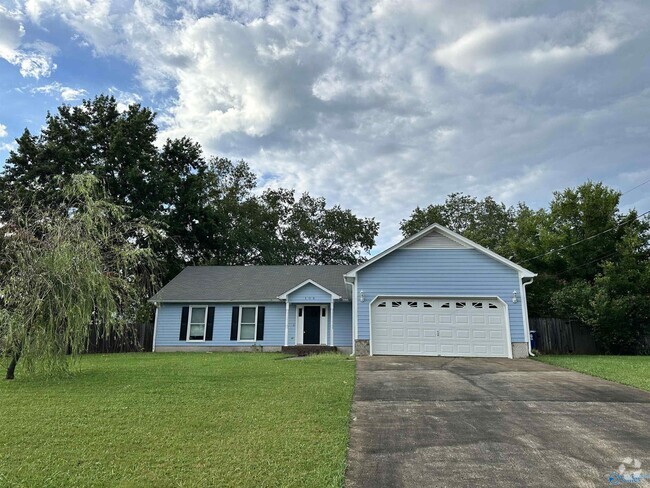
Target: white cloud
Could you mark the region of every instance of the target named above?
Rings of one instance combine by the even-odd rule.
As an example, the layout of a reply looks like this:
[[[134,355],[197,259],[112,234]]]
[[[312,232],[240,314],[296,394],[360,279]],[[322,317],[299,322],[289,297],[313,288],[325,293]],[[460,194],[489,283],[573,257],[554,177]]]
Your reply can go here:
[[[0,123],[0,138],[3,138],[7,136],[8,134],[6,125]]]
[[[12,11],[0,5],[0,55],[4,58],[9,57],[20,45],[21,39],[24,34],[24,28],[20,20],[20,12]]]
[[[66,102],[68,102],[80,100],[87,95],[87,90],[80,88],[76,88],[65,86],[58,82],[53,82],[48,84],[35,87],[30,90],[33,93],[39,93],[57,97]]]
[[[24,7],[25,12],[32,22],[36,23],[36,24],[40,23],[40,17],[43,10],[43,6],[51,3],[50,0],[26,0]]]
[[[547,203],[553,190],[591,178],[618,185],[628,181],[618,174],[635,174],[647,167],[650,101],[647,47],[650,43],[650,5],[636,0],[579,3],[498,1],[477,3],[406,0],[307,2],[243,2],[186,0],[171,7],[160,0],[146,2],[47,0],[28,0],[24,11],[34,22],[50,16],[67,23],[98,56],[118,56],[133,64],[144,93],[153,100],[166,100],[157,107],[165,136],[187,135],[200,141],[209,152],[247,159],[268,186],[287,185],[322,195],[361,214],[382,220],[381,246],[398,237],[397,225],[416,206],[442,201],[449,192],[462,191],[480,196],[491,194],[511,204],[523,199],[536,206]],[[124,110],[129,103],[142,101],[137,94],[112,90]],[[17,48],[22,34],[14,29],[5,42]]]
[[[22,39],[25,34],[25,29],[22,21],[23,15],[19,10],[11,10],[0,5],[0,57],[11,64],[17,66],[22,76],[36,78],[49,77],[57,67],[52,58],[55,51],[54,47],[50,44],[42,42],[37,42],[29,44],[22,44]]]
[[[84,89],[77,89],[70,87],[62,87],[60,93],[61,98],[65,101],[71,101],[78,100],[84,97],[88,92]]]
[[[1,143],[0,141],[0,151],[2,151],[9,152],[15,150],[17,147],[17,145],[14,140],[14,142],[6,143]]]
[[[572,12],[557,16],[518,17],[486,22],[467,32],[452,42],[436,48],[433,54],[435,60],[443,66],[468,75],[482,75],[489,74],[502,81],[515,84],[529,83],[554,77],[563,66],[582,62],[592,57],[612,54],[631,36],[630,25],[621,26],[621,19],[611,19],[603,14],[594,13],[595,19],[584,19],[584,13]]]
[[[107,92],[116,99],[117,103],[117,107],[120,112],[126,111],[130,105],[137,104],[141,103],[142,99],[141,96],[136,93],[121,90],[115,87],[110,87]]]

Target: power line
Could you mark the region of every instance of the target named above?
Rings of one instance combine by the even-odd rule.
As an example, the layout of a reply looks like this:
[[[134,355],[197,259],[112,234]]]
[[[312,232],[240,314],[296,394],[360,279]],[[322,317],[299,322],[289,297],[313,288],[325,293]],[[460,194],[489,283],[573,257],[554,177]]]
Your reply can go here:
[[[566,274],[567,272],[587,266],[595,262],[606,259],[616,254],[617,254],[618,251],[614,251],[607,254],[594,259],[587,262],[583,263],[582,264],[570,267],[558,273],[560,275]]]
[[[650,179],[649,179],[645,181],[632,188],[629,189],[622,193],[621,192],[621,196],[622,196],[644,185],[648,183],[650,183]]]
[[[614,226],[604,231],[598,233],[586,238],[568,245],[555,249],[546,252],[523,261],[518,264],[522,264],[530,261],[547,255],[553,253],[561,251],[568,248],[572,247],[581,243],[587,241],[616,229],[621,226],[626,224],[647,214],[650,213],[650,210],[640,214],[633,218],[629,219]]]

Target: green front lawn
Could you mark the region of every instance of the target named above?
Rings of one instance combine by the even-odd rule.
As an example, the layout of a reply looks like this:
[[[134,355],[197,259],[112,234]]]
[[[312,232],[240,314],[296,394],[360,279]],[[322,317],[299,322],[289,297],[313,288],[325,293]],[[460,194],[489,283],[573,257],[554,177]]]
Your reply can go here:
[[[540,361],[557,366],[573,370],[627,385],[650,391],[650,356],[608,356],[596,355],[592,356],[582,355],[544,355],[535,358]]]
[[[348,440],[348,423],[354,383],[354,361],[342,355],[315,356],[302,360],[285,360],[283,355],[264,353],[170,353],[148,354],[85,355],[80,362],[80,371],[66,378],[54,379],[18,378],[12,382],[0,381],[0,486],[43,487],[82,486],[342,486]]]

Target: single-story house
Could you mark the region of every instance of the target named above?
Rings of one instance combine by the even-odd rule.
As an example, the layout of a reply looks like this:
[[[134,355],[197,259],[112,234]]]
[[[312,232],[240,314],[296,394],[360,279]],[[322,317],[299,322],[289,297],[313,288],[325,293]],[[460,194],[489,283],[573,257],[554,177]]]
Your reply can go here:
[[[249,266],[199,266],[186,268],[150,299],[156,306],[153,351],[234,351],[249,350],[278,351],[284,346],[334,346],[341,351],[359,355],[405,355],[521,358],[530,354],[530,338],[526,302],[526,287],[536,275],[532,272],[438,224],[434,224],[359,265]]]

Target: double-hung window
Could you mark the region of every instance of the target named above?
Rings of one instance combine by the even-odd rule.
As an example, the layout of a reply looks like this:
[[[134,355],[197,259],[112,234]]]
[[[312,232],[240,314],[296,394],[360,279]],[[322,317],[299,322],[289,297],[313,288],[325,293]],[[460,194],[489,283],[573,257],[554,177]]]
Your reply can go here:
[[[241,306],[239,316],[239,341],[255,341],[256,337],[257,317],[257,306]]]
[[[188,329],[188,334],[187,341],[204,341],[205,337],[207,318],[207,307],[191,307],[189,317],[190,317]]]

